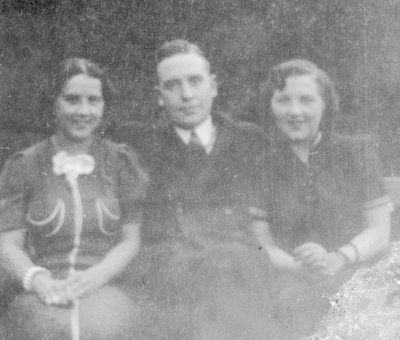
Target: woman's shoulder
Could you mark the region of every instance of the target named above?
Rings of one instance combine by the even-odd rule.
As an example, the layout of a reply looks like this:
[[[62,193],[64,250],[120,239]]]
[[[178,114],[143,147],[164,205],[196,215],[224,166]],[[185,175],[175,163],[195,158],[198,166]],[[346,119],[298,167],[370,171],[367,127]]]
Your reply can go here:
[[[106,139],[101,139],[99,143],[104,159],[106,165],[114,167],[117,171],[122,168],[127,168],[132,173],[141,178],[145,182],[147,182],[147,173],[140,160],[138,155],[133,147],[128,145],[124,143],[117,143],[113,141]]]
[[[49,145],[49,141],[50,140],[46,139],[37,143],[25,149],[19,151],[11,155],[7,163],[22,164],[27,166],[32,163],[37,161],[38,157],[43,159],[45,154],[47,154],[50,150]]]
[[[368,201],[385,195],[385,190],[384,192],[381,171],[381,166],[377,152],[377,145],[374,141],[374,139],[367,135],[355,136],[334,135],[332,139],[333,143],[329,157],[334,168],[340,168],[346,173],[353,178],[353,182],[361,188],[364,188],[364,201]]]
[[[15,187],[13,190],[19,187],[23,187],[26,189],[28,183],[35,183],[38,179],[38,174],[42,174],[47,171],[48,163],[48,159],[51,159],[50,149],[49,144],[47,139],[15,153],[9,157],[1,174],[0,183],[0,188],[8,187],[10,188]]]
[[[350,167],[352,165],[358,168],[371,160],[375,162],[377,158],[376,154],[377,146],[372,137],[368,135],[357,135],[353,136],[338,134],[334,133],[328,138],[329,142],[324,144],[328,146],[328,147],[324,149],[337,164],[338,165],[342,164],[343,165],[348,164]]]
[[[125,163],[128,159],[129,162],[138,166],[141,166],[138,155],[135,149],[131,146],[124,143],[119,143],[112,141],[108,139],[101,139],[99,143],[100,148],[99,148],[106,159],[107,162],[121,163],[121,162]]]
[[[369,135],[364,134],[362,135],[348,135],[333,133],[330,137],[330,143],[338,149],[353,151],[353,152],[362,150],[366,148],[373,148],[374,146],[373,138]]]

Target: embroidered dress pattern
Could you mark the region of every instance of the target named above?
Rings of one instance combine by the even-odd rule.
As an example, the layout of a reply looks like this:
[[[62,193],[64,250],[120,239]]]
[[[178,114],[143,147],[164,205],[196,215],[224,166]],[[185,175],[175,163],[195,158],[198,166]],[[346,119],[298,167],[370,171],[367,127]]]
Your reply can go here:
[[[68,155],[65,151],[60,151],[52,158],[53,164],[53,172],[57,175],[64,175],[70,185],[72,192],[74,212],[74,246],[69,255],[69,274],[72,275],[75,271],[76,260],[78,255],[82,230],[83,224],[83,209],[82,200],[79,189],[78,178],[81,175],[87,175],[93,172],[95,164],[93,157],[86,154],[80,154],[73,156]],[[73,303],[73,307],[71,313],[71,330],[72,340],[79,340],[80,336],[79,331],[79,301],[77,298]],[[53,233],[55,233],[58,228],[57,227]]]

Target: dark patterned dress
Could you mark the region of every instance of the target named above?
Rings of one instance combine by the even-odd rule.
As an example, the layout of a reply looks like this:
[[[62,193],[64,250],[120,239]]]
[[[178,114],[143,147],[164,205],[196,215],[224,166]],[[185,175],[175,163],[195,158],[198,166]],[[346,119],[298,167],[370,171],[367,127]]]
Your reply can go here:
[[[35,264],[49,269],[55,278],[65,278],[71,270],[83,270],[101,261],[105,254],[121,240],[121,225],[140,222],[143,201],[146,195],[147,179],[133,152],[125,146],[115,144],[106,140],[96,139],[92,145],[89,155],[84,155],[91,165],[82,173],[69,176],[68,163],[58,162],[59,158],[68,157],[62,152],[57,152],[53,139],[48,139],[12,157],[8,162],[0,180],[0,227],[2,231],[21,229],[27,231],[26,246],[29,255]],[[131,339],[130,323],[138,316],[138,309],[122,291],[121,286],[117,281],[113,281],[90,296],[79,301],[79,324],[81,339]],[[35,295],[26,293],[18,296],[9,307],[6,318],[10,338],[15,339],[71,339],[71,315],[74,311],[74,307],[69,308],[49,307],[42,304]]]
[[[389,203],[389,199],[384,190],[380,170],[379,162],[373,150],[371,142],[365,138],[352,138],[334,134],[323,136],[321,140],[310,152],[308,163],[302,162],[291,149],[289,144],[280,133],[276,132],[271,140],[271,144],[260,157],[258,166],[260,173],[260,199],[257,208],[265,210],[271,233],[277,245],[289,253],[298,246],[307,242],[314,242],[320,244],[329,251],[334,251],[345,244],[363,230],[363,211]],[[281,274],[276,283],[282,288],[276,302],[277,317],[283,320],[292,331],[292,337],[297,339],[300,335],[308,334],[317,326],[321,318],[329,309],[329,296],[337,291],[338,287],[351,275],[353,267],[330,278],[308,279],[292,274]]]

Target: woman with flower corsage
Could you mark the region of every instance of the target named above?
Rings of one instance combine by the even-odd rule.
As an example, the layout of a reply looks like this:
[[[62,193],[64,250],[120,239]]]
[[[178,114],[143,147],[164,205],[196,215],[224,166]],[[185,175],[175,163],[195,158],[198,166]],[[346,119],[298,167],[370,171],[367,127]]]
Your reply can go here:
[[[109,108],[112,92],[112,86],[98,66],[85,59],[72,58],[65,61],[61,66],[53,81],[53,109],[56,131],[50,138],[10,158],[0,180],[0,236],[1,264],[21,282],[21,292],[10,305],[3,320],[7,339],[127,339],[138,338],[140,310],[124,293],[122,283],[118,276],[137,253],[140,245],[141,206],[146,194],[147,176],[138,162],[134,153],[125,146],[100,138],[110,113]]]

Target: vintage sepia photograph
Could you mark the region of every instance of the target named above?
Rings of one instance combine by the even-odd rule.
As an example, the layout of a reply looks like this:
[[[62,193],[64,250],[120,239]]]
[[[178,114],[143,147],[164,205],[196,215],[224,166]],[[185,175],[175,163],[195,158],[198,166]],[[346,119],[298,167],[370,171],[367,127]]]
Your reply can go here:
[[[1,0],[0,9],[0,340],[400,340],[400,0],[341,0]]]

